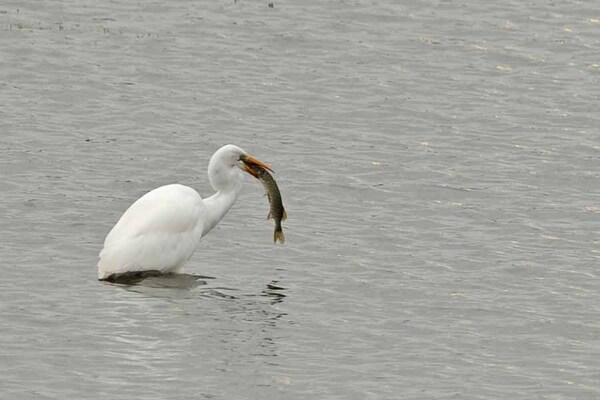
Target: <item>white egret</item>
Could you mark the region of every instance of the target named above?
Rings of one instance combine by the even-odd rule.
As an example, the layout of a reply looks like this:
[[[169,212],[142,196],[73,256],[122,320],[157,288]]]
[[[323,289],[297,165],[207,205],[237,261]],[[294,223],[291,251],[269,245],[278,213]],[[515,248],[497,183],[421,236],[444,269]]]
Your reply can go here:
[[[183,266],[195,251],[201,238],[217,225],[237,199],[243,180],[243,170],[256,177],[256,173],[251,167],[257,166],[271,170],[269,166],[253,157],[235,145],[226,145],[217,150],[211,158],[208,167],[208,179],[216,193],[204,200],[193,188],[178,184],[171,184],[154,189],[141,197],[129,207],[106,237],[98,262],[98,276],[100,280],[115,280],[128,274],[160,274],[181,272]]]

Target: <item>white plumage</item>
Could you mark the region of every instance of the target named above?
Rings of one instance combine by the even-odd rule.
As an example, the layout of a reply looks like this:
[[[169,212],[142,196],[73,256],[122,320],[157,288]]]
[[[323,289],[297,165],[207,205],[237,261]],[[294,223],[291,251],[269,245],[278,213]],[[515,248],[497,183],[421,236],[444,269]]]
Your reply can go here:
[[[172,184],[160,187],[147,193],[131,205],[106,237],[98,264],[98,275],[100,280],[107,279],[131,272],[152,271],[167,273],[180,272],[186,262],[193,254],[202,236],[206,235],[223,217],[235,202],[243,181],[242,169],[254,175],[252,165],[270,169],[267,165],[249,155],[239,147],[231,145],[221,147],[210,159],[208,171],[209,180],[216,193],[205,200],[193,189],[179,184]]]

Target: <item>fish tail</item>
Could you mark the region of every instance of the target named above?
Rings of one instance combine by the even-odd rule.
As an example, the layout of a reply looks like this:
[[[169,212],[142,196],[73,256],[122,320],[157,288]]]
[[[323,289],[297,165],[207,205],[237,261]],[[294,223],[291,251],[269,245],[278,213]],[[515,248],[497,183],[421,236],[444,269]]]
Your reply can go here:
[[[285,242],[285,238],[281,227],[276,227],[274,233],[274,241],[276,244],[278,240],[282,244],[286,243]]]

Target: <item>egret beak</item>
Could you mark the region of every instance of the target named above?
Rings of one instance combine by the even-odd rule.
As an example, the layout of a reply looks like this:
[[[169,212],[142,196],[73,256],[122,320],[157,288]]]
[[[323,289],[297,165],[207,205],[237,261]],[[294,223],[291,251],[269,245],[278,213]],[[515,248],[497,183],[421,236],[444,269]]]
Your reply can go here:
[[[258,178],[258,170],[252,167],[257,167],[265,169],[269,171],[273,172],[272,168],[263,162],[251,156],[247,155],[242,155],[240,158],[244,165],[244,170],[256,178]]]

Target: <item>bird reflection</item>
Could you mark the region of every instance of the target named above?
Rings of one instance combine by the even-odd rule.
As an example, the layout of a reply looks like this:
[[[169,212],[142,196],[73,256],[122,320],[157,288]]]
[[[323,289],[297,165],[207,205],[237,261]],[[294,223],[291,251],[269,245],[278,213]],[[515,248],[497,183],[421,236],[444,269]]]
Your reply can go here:
[[[128,322],[120,325],[119,338],[140,351],[135,356],[143,359],[135,362],[153,363],[145,358],[171,359],[174,350],[184,359],[191,348],[218,364],[225,371],[234,370],[236,365],[247,362],[261,362],[270,368],[278,363],[281,341],[284,336],[287,316],[282,303],[291,293],[281,282],[271,281],[257,290],[246,287],[230,287],[220,284],[212,277],[188,274],[169,274],[157,276],[135,276],[128,280],[104,284],[122,290],[124,296],[112,296],[113,299],[122,299],[125,307],[114,307],[115,312],[122,314],[118,320]],[[147,352],[148,340],[153,340],[160,344],[166,340],[163,332],[176,332],[182,340],[175,341],[165,347],[158,346],[151,352]],[[203,366],[192,367],[193,371],[201,373]]]
[[[215,279],[214,277],[183,273],[162,274],[157,271],[144,271],[142,272],[137,272],[115,275],[109,280],[103,281],[107,284],[119,286],[131,291],[149,293],[142,288],[174,289],[185,289],[189,290],[201,286],[207,286],[207,280]],[[271,304],[281,303],[286,296],[283,291],[288,290],[279,284],[278,280],[271,280],[261,292],[260,296],[269,298]],[[239,296],[227,292],[237,291],[231,288],[212,287],[200,294],[205,297],[213,297],[229,299],[237,299]],[[243,297],[252,297],[256,295],[248,294]]]
[[[142,271],[140,272],[134,272],[115,275],[109,280],[105,281],[111,284],[121,285],[126,287],[139,286],[153,288],[186,289],[190,289],[207,284],[207,279],[214,279],[213,277],[190,274],[182,273],[178,273],[162,274],[158,271]]]

